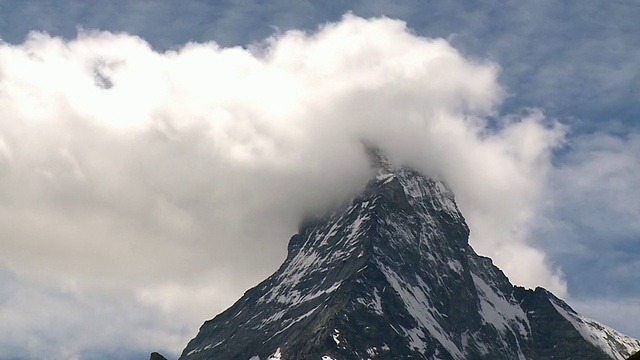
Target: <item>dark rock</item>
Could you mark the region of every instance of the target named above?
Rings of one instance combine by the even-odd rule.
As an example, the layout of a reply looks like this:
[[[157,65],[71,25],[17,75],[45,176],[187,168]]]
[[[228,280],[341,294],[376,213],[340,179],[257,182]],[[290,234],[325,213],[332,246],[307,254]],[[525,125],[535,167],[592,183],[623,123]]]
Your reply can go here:
[[[152,352],[150,355],[150,360],[167,360],[166,358],[157,352]]]

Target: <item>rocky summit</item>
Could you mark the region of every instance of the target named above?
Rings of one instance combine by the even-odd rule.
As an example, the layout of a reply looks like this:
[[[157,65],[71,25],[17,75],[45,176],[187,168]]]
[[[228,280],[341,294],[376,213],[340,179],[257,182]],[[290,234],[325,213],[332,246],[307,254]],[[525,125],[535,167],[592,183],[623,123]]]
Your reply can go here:
[[[179,359],[188,360],[204,359],[283,360],[311,359],[326,360],[375,359],[624,359],[640,347],[640,342],[579,314],[563,301],[541,287],[531,290],[512,285],[504,274],[486,257],[478,256],[468,243],[469,229],[455,202],[453,194],[443,182],[425,176],[409,168],[392,166],[377,150],[370,150],[377,172],[362,192],[348,204],[321,217],[305,220],[290,241],[286,260],[272,276],[248,291],[231,307],[203,325],[196,337],[189,342]]]

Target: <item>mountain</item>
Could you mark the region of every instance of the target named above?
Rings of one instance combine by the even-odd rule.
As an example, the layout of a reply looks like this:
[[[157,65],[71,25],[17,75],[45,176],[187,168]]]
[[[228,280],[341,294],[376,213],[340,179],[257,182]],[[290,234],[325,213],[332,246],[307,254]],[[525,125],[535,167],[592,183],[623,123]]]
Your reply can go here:
[[[179,359],[236,359],[249,360],[282,359],[286,360],[307,359],[329,360],[378,359],[624,359],[635,350],[640,349],[640,342],[577,313],[564,302],[543,288],[531,290],[512,285],[502,271],[492,264],[491,259],[477,255],[468,243],[469,230],[451,192],[443,182],[429,178],[409,168],[392,166],[377,150],[368,149],[378,173],[352,202],[323,216],[305,220],[289,242],[287,259],[273,275],[247,292],[230,308],[202,325],[196,337],[189,342]]]
[[[152,352],[150,355],[150,360],[167,360],[166,358],[157,352]]]

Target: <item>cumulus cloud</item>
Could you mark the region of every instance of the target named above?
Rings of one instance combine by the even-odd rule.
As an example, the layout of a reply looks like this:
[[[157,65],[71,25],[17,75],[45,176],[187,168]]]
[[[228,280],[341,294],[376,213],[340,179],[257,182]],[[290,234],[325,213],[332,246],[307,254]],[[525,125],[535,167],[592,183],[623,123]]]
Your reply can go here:
[[[339,23],[327,24],[314,33],[288,31],[246,48],[223,48],[214,43],[191,43],[173,51],[155,52],[144,40],[130,35],[88,31],[69,41],[33,32],[22,45],[0,44],[0,199],[0,231],[3,235],[0,263],[19,279],[58,288],[68,283],[92,293],[120,294],[129,301],[127,309],[153,308],[183,340],[194,334],[201,321],[226,307],[247,288],[268,275],[284,259],[286,243],[304,214],[320,211],[358,192],[371,175],[360,140],[376,143],[397,163],[408,164],[450,183],[472,230],[471,243],[480,253],[491,256],[516,284],[545,286],[564,295],[564,280],[547,262],[545,254],[527,244],[530,229],[544,205],[550,151],[562,140],[564,130],[533,110],[517,116],[499,117],[498,106],[506,93],[497,82],[498,68],[492,63],[465,58],[444,40],[418,37],[401,22],[385,18],[365,20],[348,14]],[[133,334],[140,325],[133,320],[118,328]],[[3,303],[6,312],[24,313],[26,308]],[[1,340],[19,343],[26,339],[13,335]],[[94,302],[90,296],[77,301]],[[150,341],[136,346],[155,346]]]

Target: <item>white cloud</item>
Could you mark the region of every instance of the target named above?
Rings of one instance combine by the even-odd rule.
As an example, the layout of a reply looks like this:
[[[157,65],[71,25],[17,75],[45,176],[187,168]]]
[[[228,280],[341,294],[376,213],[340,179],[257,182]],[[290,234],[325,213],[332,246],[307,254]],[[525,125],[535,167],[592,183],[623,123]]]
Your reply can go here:
[[[157,53],[139,38],[123,34],[85,32],[70,42],[35,32],[23,45],[0,44],[0,200],[1,264],[28,281],[71,282],[79,288],[107,294],[127,292],[131,309],[150,307],[157,310],[175,334],[195,334],[200,319],[213,315],[279,265],[285,255],[286,242],[304,213],[321,210],[361,189],[370,173],[359,140],[366,139],[381,146],[396,162],[411,164],[431,175],[443,177],[453,188],[472,230],[472,245],[482,253],[493,257],[515,283],[546,286],[562,294],[565,287],[560,275],[546,263],[544,253],[527,245],[527,235],[544,202],[550,150],[562,139],[563,129],[547,122],[538,111],[506,119],[496,128],[484,119],[494,114],[505,92],[497,82],[497,65],[466,59],[444,40],[417,37],[401,22],[384,18],[367,20],[347,15],[341,22],[327,25],[314,33],[286,32],[250,49],[221,48],[214,44],[188,44],[179,50]],[[118,327],[126,334],[139,330],[134,320]],[[4,304],[5,311],[19,314],[29,310]],[[72,310],[64,306],[57,309],[62,314]]]

